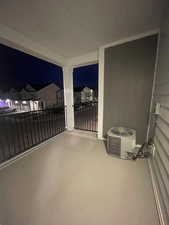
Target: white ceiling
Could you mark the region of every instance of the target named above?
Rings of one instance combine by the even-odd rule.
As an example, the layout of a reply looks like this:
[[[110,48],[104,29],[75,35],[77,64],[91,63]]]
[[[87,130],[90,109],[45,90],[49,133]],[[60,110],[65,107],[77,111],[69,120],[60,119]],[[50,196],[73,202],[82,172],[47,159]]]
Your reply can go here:
[[[166,0],[84,0],[12,0],[1,0],[0,5],[0,23],[24,35],[31,40],[40,44],[56,54],[69,58],[79,56],[95,50],[100,46],[104,45],[111,42],[144,32],[158,28],[160,23],[161,18],[168,1]]]

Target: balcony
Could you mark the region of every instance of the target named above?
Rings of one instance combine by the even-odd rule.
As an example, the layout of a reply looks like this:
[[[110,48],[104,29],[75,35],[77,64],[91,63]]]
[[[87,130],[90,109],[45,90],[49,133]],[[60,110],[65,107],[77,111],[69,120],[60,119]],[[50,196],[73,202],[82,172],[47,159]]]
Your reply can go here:
[[[60,67],[58,75],[55,71],[53,75],[59,76],[60,71],[63,75],[63,88],[61,92],[62,100],[57,103],[62,104],[64,95],[64,109],[60,112],[49,110],[19,114],[0,115],[0,225],[169,225],[169,61],[169,1],[112,0],[104,1],[98,0],[88,1],[47,1],[35,0],[23,1],[19,0],[13,1],[6,1],[0,2],[0,44],[19,50]],[[136,143],[145,146],[151,143],[150,159],[139,159],[135,161],[118,159],[107,154],[104,140],[109,129],[117,126],[127,127],[136,130]],[[80,67],[98,64],[98,103],[76,105],[74,98],[74,73]],[[19,69],[24,68],[20,75],[11,68],[15,61],[10,57],[9,63],[4,63],[7,56],[2,53],[0,57],[0,84],[6,82],[20,84],[24,79],[27,70],[29,81],[39,82],[35,68],[31,74],[28,65],[23,65],[22,60],[18,57]],[[94,77],[92,72],[84,76],[91,78],[90,83],[92,87]],[[41,74],[41,67],[40,76],[50,80],[48,73]],[[16,83],[15,75],[19,78]],[[31,77],[37,77],[32,81]],[[10,77],[6,76],[6,71]],[[47,98],[51,93],[47,93]],[[89,131],[93,131],[92,135]]]
[[[151,180],[148,168],[147,160],[128,161],[112,157],[106,153],[104,142],[95,138],[94,134],[83,132],[72,131],[72,132],[66,131],[42,143],[24,156],[26,157],[19,158],[0,170],[0,178],[1,182],[0,189],[0,223],[3,225],[65,225],[110,225],[114,224],[121,225],[158,225],[159,223]]]

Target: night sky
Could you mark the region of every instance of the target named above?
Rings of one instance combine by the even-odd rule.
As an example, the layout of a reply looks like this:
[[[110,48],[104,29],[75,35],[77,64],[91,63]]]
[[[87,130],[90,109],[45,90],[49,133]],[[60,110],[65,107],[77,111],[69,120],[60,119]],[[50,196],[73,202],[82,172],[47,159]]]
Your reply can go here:
[[[75,67],[73,77],[74,83],[74,87],[82,87],[86,86],[90,88],[98,88],[98,64],[93,64],[95,65],[92,65],[76,68]]]
[[[13,88],[22,87],[26,85],[24,84],[30,83],[28,84],[42,85],[48,84],[53,82],[57,84],[61,89],[63,86],[63,77],[62,68],[53,64],[47,62],[22,52],[0,44],[0,89],[7,90],[13,87]],[[98,65],[96,64],[94,65],[77,68],[74,71],[74,87],[80,87],[87,86],[93,88],[97,88],[98,82]]]

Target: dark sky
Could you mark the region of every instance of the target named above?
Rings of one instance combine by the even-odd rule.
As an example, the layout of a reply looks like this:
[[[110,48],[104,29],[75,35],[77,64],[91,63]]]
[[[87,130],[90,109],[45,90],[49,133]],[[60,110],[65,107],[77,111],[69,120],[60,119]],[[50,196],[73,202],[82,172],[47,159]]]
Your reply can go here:
[[[90,88],[98,88],[98,64],[94,64],[92,65],[76,68],[74,70],[74,77],[73,75],[74,81],[74,87],[82,87],[86,86]]]
[[[0,44],[0,89],[6,90],[12,87],[16,88],[17,87],[21,87],[28,83],[33,84],[39,85],[48,84],[53,82],[63,88],[63,77],[62,68],[53,64],[47,62],[17,50]],[[84,86],[93,87],[97,87],[98,79],[98,64],[89,66],[77,68],[74,71],[74,83],[75,87],[80,87]]]
[[[6,89],[7,88],[24,86],[26,83],[42,85],[54,82],[60,86],[63,86],[63,79],[62,68],[32,56],[24,53],[20,51],[10,48],[0,44],[0,88]]]

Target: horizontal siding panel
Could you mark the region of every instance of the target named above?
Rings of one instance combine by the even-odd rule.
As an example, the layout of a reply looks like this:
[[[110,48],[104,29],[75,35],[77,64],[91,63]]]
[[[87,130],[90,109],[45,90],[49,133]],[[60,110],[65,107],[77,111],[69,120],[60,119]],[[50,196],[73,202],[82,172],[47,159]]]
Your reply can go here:
[[[163,184],[163,190],[162,194],[163,192],[164,203],[167,210],[167,215],[169,215],[169,196],[166,181],[165,183],[166,176],[165,172],[163,168],[159,159],[159,157],[157,157],[156,165],[158,161],[157,169],[158,167],[159,178],[161,181],[162,186]]]
[[[158,95],[160,93],[169,93],[169,81],[167,80],[166,82],[155,88],[158,88],[156,90],[158,91]]]
[[[163,194],[161,188],[160,184],[161,186],[161,184],[159,180],[159,178],[157,174],[158,174],[155,161],[153,158],[151,161],[152,168],[154,173],[154,178],[156,182],[158,196],[159,196],[160,205],[163,213],[163,218],[165,223],[163,223],[167,225],[169,220],[169,215],[168,215],[166,206],[164,201]]]
[[[165,135],[167,138],[168,140],[169,138],[169,134],[168,129],[169,131],[169,125],[167,121],[167,120],[160,116],[159,118],[158,116],[157,125],[158,126],[159,126],[165,134]]]
[[[163,145],[168,155],[169,155],[169,139],[165,133],[165,130],[163,126],[162,125],[158,126],[160,125],[157,125],[157,128],[155,134],[160,140],[162,144],[163,142]]]
[[[164,153],[167,161],[168,159],[168,154],[169,156],[168,151],[169,150],[165,148],[164,141],[163,143],[164,138],[160,132],[161,131],[157,131],[157,134],[160,134],[157,136],[155,136],[154,141],[155,142],[159,145],[160,145],[160,151],[161,149]]]
[[[162,96],[157,98],[156,97],[156,102],[158,102],[162,105],[169,106],[169,96]]]
[[[163,182],[164,187],[166,194],[166,200],[168,209],[169,211],[169,189],[168,191],[169,183],[168,174],[167,174],[163,163],[158,153],[157,153],[158,167],[159,165],[160,175]]]
[[[169,88],[169,81],[168,78],[165,82],[161,83],[160,82],[157,86],[157,89],[164,88],[166,86],[168,86]]]
[[[169,202],[169,176],[168,172],[165,167],[164,163],[159,153],[159,150],[157,150],[156,153],[156,160],[158,161],[158,165],[160,172],[161,176],[161,180],[162,179],[165,186],[166,194],[167,195],[167,199]]]
[[[168,193],[163,179],[159,165],[159,160],[157,156],[156,156],[154,160],[154,166],[155,172],[157,176],[158,183],[161,193],[161,198],[163,199],[163,203],[166,211],[166,215],[169,220],[169,202]]]
[[[156,148],[155,155],[152,159],[152,162],[156,179],[156,182],[159,188],[158,192],[160,196],[159,196],[162,203],[162,210],[164,218],[167,218],[165,225],[169,224],[169,14],[165,22],[161,28],[161,32],[159,50],[158,66],[156,84],[156,88],[154,96],[154,102],[159,102],[161,106],[160,109],[160,114],[157,118],[155,126],[155,134],[154,141]]]
[[[156,148],[158,149],[158,154],[159,154],[162,161],[167,174],[168,174],[168,183],[169,181],[169,158],[167,154],[166,155],[166,151],[163,146],[159,139],[156,137],[155,136],[155,140],[154,140]]]
[[[157,141],[165,155],[166,159],[167,158],[169,164],[169,152],[168,154],[169,151],[165,148],[163,143],[160,137],[160,135],[156,136],[158,135],[155,135],[154,140]],[[158,132],[158,131],[157,130],[157,132]]]
[[[168,126],[169,128],[169,106],[163,105],[162,104],[160,110],[160,114],[159,118],[163,120],[164,120],[164,121]]]

